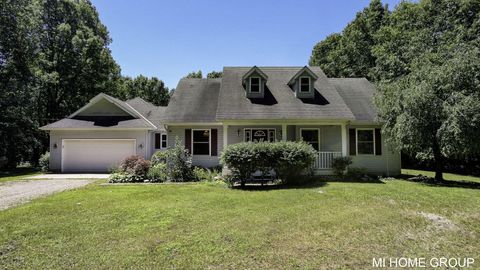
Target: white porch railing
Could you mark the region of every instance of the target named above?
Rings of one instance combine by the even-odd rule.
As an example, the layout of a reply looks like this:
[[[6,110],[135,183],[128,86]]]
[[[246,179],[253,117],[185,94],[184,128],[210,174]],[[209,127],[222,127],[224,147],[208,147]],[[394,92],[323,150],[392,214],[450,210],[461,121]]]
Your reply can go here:
[[[319,170],[326,169],[330,169],[332,168],[331,164],[334,158],[343,156],[341,152],[318,152],[314,165],[314,169],[321,169]]]

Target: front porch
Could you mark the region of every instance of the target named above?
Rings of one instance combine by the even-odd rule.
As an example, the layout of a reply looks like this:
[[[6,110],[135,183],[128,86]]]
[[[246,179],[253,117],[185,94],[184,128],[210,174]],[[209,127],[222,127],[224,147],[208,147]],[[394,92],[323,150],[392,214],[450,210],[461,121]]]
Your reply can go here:
[[[298,141],[302,140],[307,142],[318,152],[316,160],[313,166],[316,174],[331,174],[331,163],[335,157],[347,156],[347,128],[346,123],[332,122],[287,123],[257,122],[250,122],[248,123],[223,123],[223,148],[230,144],[250,141],[257,142],[267,141],[271,142],[278,141]]]

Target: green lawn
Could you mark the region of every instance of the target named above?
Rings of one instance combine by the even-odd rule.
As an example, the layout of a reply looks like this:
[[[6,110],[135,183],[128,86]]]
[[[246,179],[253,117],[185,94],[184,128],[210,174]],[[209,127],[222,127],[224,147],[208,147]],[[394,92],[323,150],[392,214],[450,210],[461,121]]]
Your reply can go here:
[[[399,180],[393,180],[386,183],[366,183],[322,182],[310,187],[272,189],[230,190],[219,184],[103,185],[96,183],[83,188],[36,200],[28,204],[0,212],[0,268],[17,269],[75,268],[80,269],[105,268],[139,268],[146,269],[157,268],[196,269],[203,268],[226,269],[278,269],[371,268],[372,257],[475,257],[475,267],[480,267],[479,251],[480,247],[480,190],[471,188],[441,187]],[[430,214],[439,215],[440,219],[430,220],[425,217]]]
[[[9,181],[20,180],[27,178],[25,177],[36,175],[41,173],[38,169],[29,167],[21,167],[12,170],[2,171],[0,171],[0,183]]]

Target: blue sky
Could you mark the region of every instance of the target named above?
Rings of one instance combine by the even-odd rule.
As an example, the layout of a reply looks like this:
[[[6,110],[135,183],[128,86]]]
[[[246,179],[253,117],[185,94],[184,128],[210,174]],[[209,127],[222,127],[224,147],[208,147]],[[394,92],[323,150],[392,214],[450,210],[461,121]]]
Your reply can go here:
[[[107,27],[113,40],[110,46],[114,58],[121,67],[123,75],[134,76],[142,74],[146,76],[155,76],[164,81],[169,88],[175,88],[179,79],[192,71],[201,70],[205,75],[212,70],[221,71],[224,66],[275,66],[279,65],[290,66],[302,66],[307,64],[313,47],[316,43],[332,33],[341,31],[354,17],[356,13],[368,5],[369,0],[313,0],[289,1],[277,0],[199,1],[175,0],[165,1],[143,0],[92,0],[100,15],[101,20]],[[391,9],[401,1],[395,0],[383,0]]]

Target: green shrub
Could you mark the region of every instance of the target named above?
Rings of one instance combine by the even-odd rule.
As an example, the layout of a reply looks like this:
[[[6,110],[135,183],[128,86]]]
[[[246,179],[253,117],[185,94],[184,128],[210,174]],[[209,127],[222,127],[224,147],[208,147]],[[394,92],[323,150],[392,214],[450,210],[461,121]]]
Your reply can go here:
[[[181,182],[194,181],[195,177],[193,171],[191,155],[189,154],[188,150],[184,149],[184,147],[179,139],[177,137],[176,141],[175,146],[167,150],[166,157],[167,155],[166,162],[170,181]]]
[[[347,177],[353,180],[358,180],[364,176],[367,175],[367,171],[368,172],[366,168],[358,167],[350,167],[347,172]]]
[[[221,158],[221,163],[232,171],[232,175],[229,181],[238,182],[243,182],[251,178],[252,172],[261,171],[264,175],[273,170],[276,174],[278,178],[285,182],[288,182],[297,177],[298,177],[312,166],[316,156],[316,152],[311,146],[304,142],[296,142],[254,143],[249,142],[230,145],[223,151]]]
[[[42,172],[46,172],[49,171],[49,162],[50,154],[47,150],[47,152],[40,156],[39,161],[39,165],[41,169]]]
[[[318,153],[308,144],[304,142],[280,142],[275,144],[278,154],[274,157],[276,162],[274,169],[280,179],[289,183],[301,183],[303,178],[307,172],[311,169]]]
[[[142,157],[137,155],[133,155],[129,157],[128,157],[124,160],[121,163],[119,167],[119,172],[124,173],[122,174],[134,175],[140,177],[145,177],[147,174],[150,166],[150,162]]]
[[[352,158],[350,157],[338,157],[334,158],[331,165],[334,173],[337,176],[343,176],[348,166],[352,164]]]
[[[219,171],[214,168],[213,169],[198,167],[194,167],[193,171],[195,178],[197,181],[201,181],[212,182],[216,180],[215,177],[219,176],[220,175],[220,171]]]
[[[168,171],[167,164],[165,163],[157,163],[159,164],[152,165],[149,169],[148,173],[147,174],[147,178],[149,182],[164,182],[168,180]]]
[[[161,163],[166,163],[168,158],[169,151],[167,150],[165,151],[158,151],[153,154],[150,160],[152,166]]]

